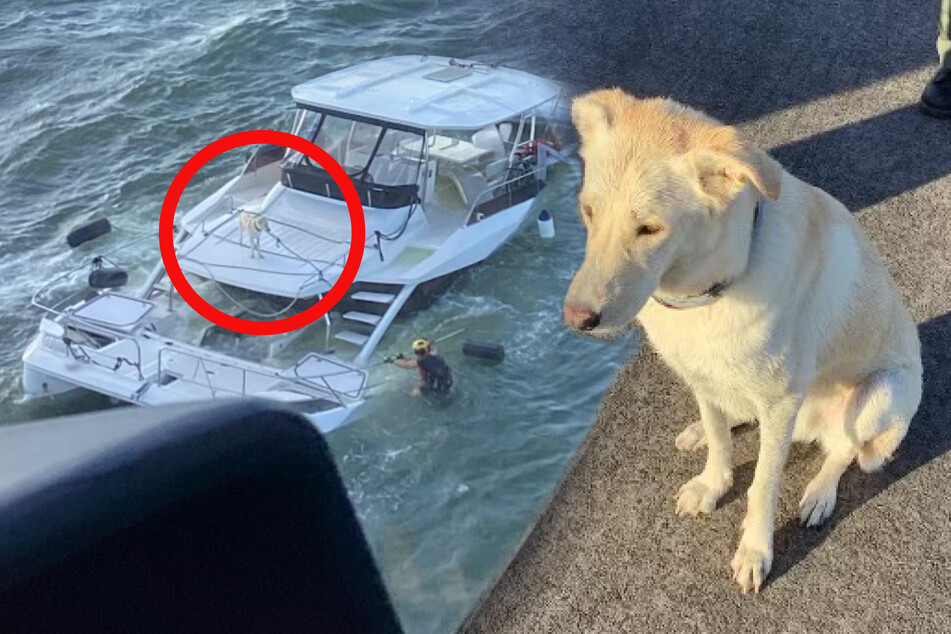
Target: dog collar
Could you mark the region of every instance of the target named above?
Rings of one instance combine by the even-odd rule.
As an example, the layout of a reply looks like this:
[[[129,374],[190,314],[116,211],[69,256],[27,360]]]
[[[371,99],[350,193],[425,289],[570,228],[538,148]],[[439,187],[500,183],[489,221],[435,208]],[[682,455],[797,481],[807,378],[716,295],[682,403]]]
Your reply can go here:
[[[701,294],[682,296],[654,294],[653,299],[666,308],[675,309],[684,309],[700,307],[711,304],[719,299],[725,291],[731,287],[735,280],[724,280],[714,284]],[[752,235],[751,242],[755,237],[761,214],[761,205],[758,199],[755,209],[751,230]]]

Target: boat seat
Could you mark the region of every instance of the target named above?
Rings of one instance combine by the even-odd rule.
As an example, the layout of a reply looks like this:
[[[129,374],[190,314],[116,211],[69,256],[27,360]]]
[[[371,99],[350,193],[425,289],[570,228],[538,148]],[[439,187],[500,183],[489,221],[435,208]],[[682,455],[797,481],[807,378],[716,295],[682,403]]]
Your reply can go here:
[[[498,130],[493,124],[477,131],[472,138],[472,144],[479,148],[491,151],[493,160],[497,160],[501,158],[505,157],[506,153],[502,139]]]
[[[448,177],[455,187],[463,200],[467,208],[471,207],[479,196],[489,187],[489,184],[481,173],[474,170],[455,168],[448,171]]]
[[[504,143],[506,142],[510,144],[514,141],[513,137],[516,130],[516,123],[506,121],[498,124],[499,133]]]

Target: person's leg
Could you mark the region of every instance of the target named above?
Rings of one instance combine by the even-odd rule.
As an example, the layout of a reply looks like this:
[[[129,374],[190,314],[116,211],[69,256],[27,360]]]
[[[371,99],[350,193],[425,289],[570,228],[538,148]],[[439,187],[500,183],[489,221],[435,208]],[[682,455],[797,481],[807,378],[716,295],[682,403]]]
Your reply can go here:
[[[948,51],[951,50],[951,37],[949,37],[949,29],[951,29],[951,0],[941,0],[939,20],[939,33],[937,43],[940,64],[944,64]]]
[[[951,0],[941,0],[939,19],[939,32],[937,45],[941,67],[937,73],[926,87],[920,101],[920,107],[923,112],[931,116],[946,118],[951,118],[951,55],[948,54],[951,49]]]

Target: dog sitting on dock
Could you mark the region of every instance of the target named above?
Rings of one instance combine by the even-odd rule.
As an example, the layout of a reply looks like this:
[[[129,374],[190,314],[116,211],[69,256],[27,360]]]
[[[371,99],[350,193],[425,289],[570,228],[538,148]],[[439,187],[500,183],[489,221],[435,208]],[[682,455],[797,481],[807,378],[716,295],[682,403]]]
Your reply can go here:
[[[239,224],[241,232],[241,244],[243,244],[243,237],[246,233],[249,238],[249,243],[252,259],[256,253],[258,257],[263,259],[263,254],[260,247],[260,240],[262,232],[270,232],[269,224],[267,218],[262,214],[242,210],[239,214]]]
[[[831,195],[796,178],[734,129],[675,102],[662,99],[638,99],[617,89],[593,92],[574,101],[573,117],[580,134],[585,174],[579,197],[579,215],[587,231],[587,253],[571,284],[564,305],[564,321],[572,328],[592,337],[615,338],[639,320],[652,346],[693,391],[701,418],[681,432],[675,444],[683,451],[706,446],[707,458],[703,471],[680,488],[676,508],[678,515],[710,514],[733,483],[731,427],[755,420],[759,423],[759,453],[738,548],[732,562],[733,577],[743,591],[758,591],[770,571],[780,483],[791,441],[819,443],[826,461],[804,491],[799,508],[803,524],[818,526],[834,512],[839,479],[854,461],[866,473],[882,467],[903,440],[922,394],[922,366],[917,328],[880,256],[847,209]]]

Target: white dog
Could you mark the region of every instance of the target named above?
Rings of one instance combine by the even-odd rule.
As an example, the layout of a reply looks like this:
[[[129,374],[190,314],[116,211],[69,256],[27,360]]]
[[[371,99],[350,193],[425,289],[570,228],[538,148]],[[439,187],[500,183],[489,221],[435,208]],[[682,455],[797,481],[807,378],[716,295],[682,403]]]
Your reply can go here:
[[[706,444],[708,453],[704,471],[679,489],[676,512],[685,516],[711,512],[732,483],[731,426],[756,419],[760,426],[760,447],[740,543],[732,563],[733,577],[744,591],[759,589],[770,570],[779,485],[791,440],[819,442],[828,457],[806,489],[800,504],[800,519],[809,526],[821,524],[834,509],[839,478],[854,460],[865,472],[879,468],[903,439],[921,398],[922,370],[917,329],[881,259],[844,206],[828,194],[795,178],[767,155],[741,139],[736,130],[667,99],[639,100],[618,90],[602,90],[581,97],[573,103],[573,118],[581,136],[585,173],[578,206],[588,233],[586,255],[568,290],[563,318],[570,327],[595,337],[614,337],[638,319],[655,349],[692,389],[700,409],[700,420],[681,433],[676,444],[683,450]]]
[[[256,252],[258,257],[263,259],[263,255],[260,247],[260,239],[262,232],[270,232],[269,224],[267,219],[264,215],[247,211],[240,211],[238,220],[241,232],[241,238],[240,243],[243,244],[243,237],[246,233],[249,238],[249,242],[251,253],[251,257],[254,258]]]

